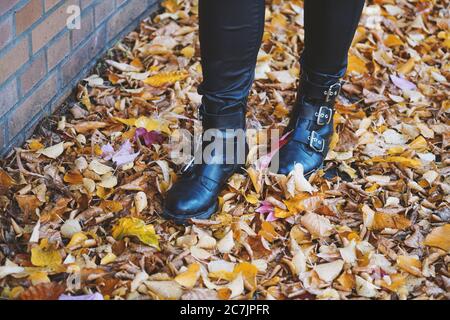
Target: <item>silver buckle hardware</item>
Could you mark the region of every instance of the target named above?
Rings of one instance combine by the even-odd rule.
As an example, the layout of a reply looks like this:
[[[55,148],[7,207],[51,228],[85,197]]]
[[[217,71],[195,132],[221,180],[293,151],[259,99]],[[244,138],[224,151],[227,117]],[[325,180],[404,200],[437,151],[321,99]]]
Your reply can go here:
[[[333,110],[330,108],[325,106],[321,106],[318,113],[314,114],[317,118],[317,124],[320,126],[327,125],[331,123],[333,115]]]
[[[326,100],[324,101],[328,102],[332,99],[330,98],[336,98],[340,93],[342,86],[341,82],[337,82],[329,87],[327,91],[324,92],[325,96],[326,94]]]
[[[325,148],[325,142],[316,131],[312,131],[310,136],[308,138],[310,147],[317,152],[323,152]]]
[[[195,159],[195,157],[193,157],[189,162],[189,163],[182,168],[181,173],[183,174],[189,171],[189,169],[193,166]]]

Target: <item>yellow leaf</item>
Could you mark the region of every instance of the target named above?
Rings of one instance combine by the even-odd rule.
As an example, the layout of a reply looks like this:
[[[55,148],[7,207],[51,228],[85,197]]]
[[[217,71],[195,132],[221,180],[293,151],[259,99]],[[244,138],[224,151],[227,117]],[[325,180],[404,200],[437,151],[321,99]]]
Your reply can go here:
[[[389,284],[387,283],[383,280],[381,280],[381,286],[390,290],[394,292],[400,292],[403,287],[405,286],[406,282],[407,276],[399,273],[398,274],[394,274],[389,276],[391,280]]]
[[[244,195],[245,198],[248,203],[255,205],[259,202],[259,199],[257,195],[253,193],[252,193],[248,195]]]
[[[42,272],[37,272],[31,273],[29,277],[28,276],[28,280],[30,280],[33,286],[35,286],[42,283],[49,283],[51,282],[49,278],[47,273],[40,271]]]
[[[162,119],[148,118],[150,117],[147,117],[143,116],[137,119],[133,118],[127,119],[119,118],[115,118],[113,119],[117,121],[129,126],[134,126],[138,128],[144,128],[148,131],[160,131],[171,135],[171,131],[166,120]]]
[[[398,73],[405,75],[412,71],[415,65],[415,60],[414,58],[410,58],[407,62],[401,65],[397,68]]]
[[[156,248],[159,249],[159,237],[156,233],[153,225],[146,225],[145,222],[140,219],[132,217],[127,217],[119,220],[119,223],[113,227],[112,235],[116,240],[120,240],[128,236],[134,236],[138,238],[143,243]]]
[[[376,156],[378,157],[371,158],[373,159],[366,160],[366,163],[374,163],[381,162],[381,163],[390,162],[397,163],[406,166],[406,167],[417,168],[421,167],[422,164],[420,160],[405,157],[399,156],[389,156],[385,158]]]
[[[195,54],[195,50],[192,46],[188,46],[181,50],[181,54],[187,58],[192,58]]]
[[[259,193],[260,193],[262,187],[261,182],[261,177],[259,173],[253,167],[249,167],[247,170],[248,173],[254,187],[256,192]]]
[[[113,119],[124,124],[128,126],[135,126],[136,120],[135,118],[125,119],[116,117]]]
[[[352,291],[355,286],[355,279],[352,273],[344,272],[336,280],[345,291]]]
[[[267,241],[272,242],[276,239],[277,239],[279,235],[278,234],[273,226],[270,222],[264,221],[262,224],[261,229],[258,234],[259,235],[265,238]]]
[[[424,152],[428,150],[428,144],[424,137],[422,136],[418,136],[416,139],[409,144],[410,148],[411,148],[418,152]]]
[[[189,266],[187,271],[184,272],[176,276],[174,280],[182,286],[186,288],[191,289],[195,286],[199,278],[200,274],[200,266],[198,263],[194,263]]]
[[[73,235],[70,242],[67,244],[67,248],[71,249],[72,248],[79,246],[80,246],[89,238],[82,232],[78,232]]]
[[[116,201],[105,200],[101,202],[100,207],[101,208],[106,212],[110,212],[115,213],[119,212],[123,210],[123,206],[120,202]]]
[[[337,145],[339,141],[339,134],[336,132],[334,132],[330,142],[330,150],[334,150]]]
[[[368,72],[368,70],[366,66],[366,63],[360,58],[354,55],[350,55],[348,59],[348,72],[350,73],[355,72],[359,74],[364,74]]]
[[[363,26],[359,26],[356,31],[354,39],[353,38],[352,46],[357,43],[361,42],[362,40],[366,39],[367,34],[366,30]]]
[[[403,41],[396,35],[391,34],[389,35],[388,35],[384,41],[384,44],[388,47],[395,47],[399,46],[404,45]]]
[[[160,131],[169,134],[171,134],[171,130],[169,129],[167,121],[163,119],[159,119],[144,117],[145,116],[138,118],[135,123],[136,128],[144,128],[148,131]]]
[[[81,100],[81,102],[89,111],[92,107],[92,104],[90,100],[88,92],[86,88],[84,88],[83,93]]]
[[[29,141],[28,146],[31,151],[36,151],[40,150],[45,147],[44,146],[40,141],[34,139],[34,140]]]
[[[168,84],[173,84],[177,82],[185,79],[188,77],[188,73],[184,71],[176,71],[174,72],[165,72],[155,75],[144,80],[144,83],[150,85],[154,87],[161,87]]]
[[[102,265],[106,265],[113,262],[117,259],[117,257],[116,255],[112,253],[108,253],[108,254],[104,256],[101,260],[100,264]]]
[[[405,151],[405,147],[401,146],[394,146],[396,147],[391,147],[388,151],[387,153],[390,155],[397,155],[403,153]]]
[[[424,244],[428,246],[435,247],[437,247],[448,252],[450,252],[450,224],[446,224],[442,226],[435,228],[429,233],[425,239]]]
[[[180,7],[177,0],[164,0],[161,4],[161,6],[165,8],[169,13],[175,13],[180,10]]]
[[[243,277],[246,282],[251,286],[252,290],[255,290],[257,285],[256,280],[256,276],[258,272],[258,270],[256,266],[252,264],[247,262],[237,264],[232,272],[236,275],[242,274]]]
[[[59,251],[49,244],[47,239],[43,239],[39,246],[35,246],[35,247],[31,249],[31,261],[34,266],[41,267],[55,267],[61,265],[62,261],[62,257]]]

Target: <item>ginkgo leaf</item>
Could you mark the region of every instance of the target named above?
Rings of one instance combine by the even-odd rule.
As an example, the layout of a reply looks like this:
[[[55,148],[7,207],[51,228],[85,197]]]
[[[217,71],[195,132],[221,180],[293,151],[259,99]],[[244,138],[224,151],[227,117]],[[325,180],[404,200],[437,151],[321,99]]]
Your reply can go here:
[[[120,240],[128,236],[134,236],[138,238],[143,243],[156,248],[159,249],[159,237],[156,233],[153,225],[146,225],[145,222],[137,218],[131,217],[127,217],[119,220],[118,224],[114,226],[112,231],[112,235],[115,239]]]

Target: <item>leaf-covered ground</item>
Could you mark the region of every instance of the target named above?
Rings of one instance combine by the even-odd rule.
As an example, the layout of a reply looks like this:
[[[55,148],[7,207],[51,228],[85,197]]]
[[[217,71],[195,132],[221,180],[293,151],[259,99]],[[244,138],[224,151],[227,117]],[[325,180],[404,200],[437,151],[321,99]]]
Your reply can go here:
[[[182,164],[172,162],[168,137],[180,128],[193,129],[200,99],[195,89],[201,81],[197,27],[197,7],[194,1],[165,0],[163,13],[143,23],[113,48],[92,74],[78,85],[78,102],[70,104],[64,113],[53,116],[42,124],[31,139],[3,160],[0,173],[0,297],[7,299],[58,299],[64,299],[149,299],[449,299],[450,276],[449,143],[449,55],[450,41],[448,1],[374,0],[367,4],[349,59],[349,71],[337,108],[336,131],[327,163],[340,174],[328,181],[320,171],[306,182],[299,166],[288,178],[267,172],[267,159],[252,148],[246,175],[234,175],[220,197],[220,212],[209,221],[196,221],[189,227],[176,226],[160,217],[163,196],[175,181]],[[298,57],[303,45],[303,2],[274,0],[267,8],[266,29],[248,109],[248,128],[255,129],[250,138],[260,146],[270,143],[265,137],[268,129],[284,130],[295,95],[296,79],[299,73]]]

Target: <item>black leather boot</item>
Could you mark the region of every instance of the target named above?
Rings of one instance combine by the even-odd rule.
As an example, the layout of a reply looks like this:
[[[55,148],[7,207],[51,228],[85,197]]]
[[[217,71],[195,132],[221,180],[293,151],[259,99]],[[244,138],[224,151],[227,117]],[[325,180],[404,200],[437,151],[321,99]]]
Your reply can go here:
[[[202,121],[204,134],[212,134],[213,138],[211,142],[203,142],[202,147],[201,163],[197,164],[194,162],[184,169],[181,177],[169,191],[165,200],[163,216],[180,224],[187,224],[191,218],[202,219],[209,219],[218,209],[218,196],[228,179],[235,173],[245,166],[247,150],[245,140],[245,103],[240,103],[230,109],[234,112],[220,115],[208,113],[202,105],[200,109],[200,116]],[[211,143],[218,141],[222,148],[211,148]],[[215,149],[207,155],[203,154],[206,148]],[[219,136],[222,140],[216,140]]]
[[[292,131],[288,143],[280,149],[279,158],[279,168],[278,173],[288,175],[294,168],[296,163],[301,163],[304,168],[305,177],[307,177],[322,167],[325,158],[329,150],[330,141],[333,134],[333,119],[335,111],[334,107],[336,99],[340,92],[342,84],[341,85],[340,76],[327,75],[309,72],[304,70],[300,81],[299,92],[296,103],[293,109],[290,121],[287,130]]]

